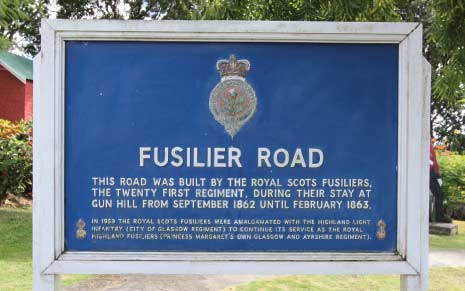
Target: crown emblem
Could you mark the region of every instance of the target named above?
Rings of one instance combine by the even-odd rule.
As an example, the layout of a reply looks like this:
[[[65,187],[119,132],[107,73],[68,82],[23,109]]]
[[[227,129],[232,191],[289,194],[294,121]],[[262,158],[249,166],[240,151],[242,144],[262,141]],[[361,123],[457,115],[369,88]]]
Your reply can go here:
[[[245,80],[251,66],[249,60],[238,60],[234,54],[231,54],[228,60],[224,59],[216,61],[216,67],[221,76],[221,80],[210,93],[209,106],[211,112],[216,121],[220,123],[228,134],[233,138],[246,123],[251,119],[255,112],[257,104],[257,98],[253,89]]]
[[[86,223],[81,218],[77,221],[76,226],[77,228],[76,233],[76,237],[79,239],[84,239],[86,237],[87,233],[85,229]]]
[[[245,78],[250,69],[250,62],[247,60],[237,60],[237,57],[234,54],[230,55],[229,60],[221,60],[217,61],[216,66],[217,69],[222,77],[233,76],[239,76],[243,78]]]
[[[383,220],[379,220],[377,224],[378,228],[376,235],[379,240],[384,240],[386,237],[386,224]]]

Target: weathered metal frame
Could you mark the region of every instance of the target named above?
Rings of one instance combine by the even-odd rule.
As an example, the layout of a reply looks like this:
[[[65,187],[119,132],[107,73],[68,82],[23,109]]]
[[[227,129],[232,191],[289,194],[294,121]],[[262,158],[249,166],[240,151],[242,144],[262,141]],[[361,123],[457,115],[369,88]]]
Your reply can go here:
[[[256,22],[234,21],[127,21],[43,20],[41,29],[42,50],[34,60],[34,221],[34,290],[54,290],[58,288],[59,274],[69,273],[112,274],[134,273],[157,274],[333,274],[402,274],[402,287],[411,290],[427,290],[428,210],[429,92],[429,67],[422,57],[422,26],[415,23],[348,23],[326,22]],[[226,42],[379,43],[399,43],[398,202],[397,253],[246,253],[221,252],[217,253],[169,252],[64,252],[64,68],[65,44],[67,40],[147,41]]]

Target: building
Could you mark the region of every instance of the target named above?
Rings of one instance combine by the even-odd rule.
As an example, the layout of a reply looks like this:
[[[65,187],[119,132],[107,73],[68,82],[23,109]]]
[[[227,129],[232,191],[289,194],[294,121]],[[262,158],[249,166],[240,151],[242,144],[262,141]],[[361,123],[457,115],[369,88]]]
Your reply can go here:
[[[22,119],[32,119],[33,81],[33,67],[32,60],[4,51],[0,49],[0,118],[15,121]]]

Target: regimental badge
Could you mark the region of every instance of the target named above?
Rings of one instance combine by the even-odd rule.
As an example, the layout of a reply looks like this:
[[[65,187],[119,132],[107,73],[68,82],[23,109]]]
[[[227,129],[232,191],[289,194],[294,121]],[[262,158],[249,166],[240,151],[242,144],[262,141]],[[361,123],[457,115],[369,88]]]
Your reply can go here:
[[[217,84],[210,94],[209,105],[211,111],[216,121],[218,121],[232,138],[241,129],[243,125],[251,119],[256,110],[257,102],[257,98],[253,89],[245,80],[245,78],[250,69],[250,62],[247,60],[237,60],[236,55],[231,55],[229,60],[220,60],[216,63],[216,67],[221,76],[221,82]]]
[[[384,240],[386,237],[386,224],[383,220],[379,220],[377,224],[378,228],[376,235],[376,236],[378,239],[379,240]]]
[[[77,228],[76,233],[76,238],[79,239],[83,239],[85,238],[87,233],[85,229],[86,223],[81,219],[80,218],[76,224]]]

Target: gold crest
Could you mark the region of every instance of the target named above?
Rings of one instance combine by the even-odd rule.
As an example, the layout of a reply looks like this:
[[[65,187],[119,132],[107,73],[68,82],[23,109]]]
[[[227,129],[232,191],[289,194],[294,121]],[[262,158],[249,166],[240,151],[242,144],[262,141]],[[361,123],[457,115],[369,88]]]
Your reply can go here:
[[[249,61],[244,59],[238,60],[235,55],[231,55],[229,60],[221,60],[217,61],[216,67],[221,77],[221,81],[214,88],[210,94],[209,107],[214,119],[222,125],[227,133],[233,138],[246,123],[252,118],[255,113],[257,105],[257,97],[252,87],[245,79],[250,69],[251,65]]]
[[[77,227],[76,234],[77,239],[83,239],[85,238],[87,233],[85,229],[86,223],[81,219],[80,218],[76,224]]]
[[[386,224],[383,220],[379,220],[377,224],[378,228],[377,231],[376,236],[378,239],[379,240],[384,240],[386,237]]]

